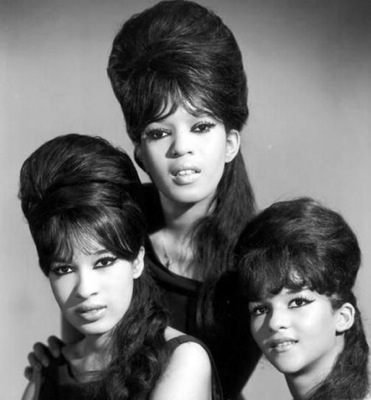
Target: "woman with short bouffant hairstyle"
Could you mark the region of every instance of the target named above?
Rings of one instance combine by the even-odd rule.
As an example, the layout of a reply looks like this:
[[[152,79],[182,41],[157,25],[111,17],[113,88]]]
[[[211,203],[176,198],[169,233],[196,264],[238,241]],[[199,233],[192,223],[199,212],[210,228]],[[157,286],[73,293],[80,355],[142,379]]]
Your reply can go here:
[[[309,198],[301,198],[295,200],[278,202],[267,208],[248,224],[241,236],[237,252],[240,258],[237,278],[242,298],[250,315],[244,315],[250,324],[253,336],[268,359],[278,370],[284,374],[294,400],[349,400],[369,398],[369,387],[368,366],[369,348],[353,289],[361,262],[361,253],[356,236],[340,214]]]

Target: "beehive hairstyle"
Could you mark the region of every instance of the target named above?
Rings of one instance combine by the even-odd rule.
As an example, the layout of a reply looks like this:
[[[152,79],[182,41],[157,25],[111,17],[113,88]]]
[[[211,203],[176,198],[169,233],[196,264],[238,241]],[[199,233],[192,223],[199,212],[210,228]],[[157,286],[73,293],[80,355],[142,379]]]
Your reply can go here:
[[[21,200],[22,209],[27,220],[37,249],[40,265],[44,273],[48,276],[51,261],[56,258],[72,261],[75,248],[88,253],[97,244],[121,258],[132,262],[137,256],[146,239],[146,223],[141,207],[142,195],[140,182],[135,168],[127,154],[101,138],[75,134],[68,134],[50,140],[37,149],[24,163],[21,170],[19,196]],[[140,277],[134,280],[133,294],[129,308],[114,330],[111,345],[111,360],[106,369],[101,372],[100,395],[108,399],[121,400],[146,398],[159,378],[167,362],[167,351],[163,335],[169,319],[157,299],[157,288],[144,268]]]

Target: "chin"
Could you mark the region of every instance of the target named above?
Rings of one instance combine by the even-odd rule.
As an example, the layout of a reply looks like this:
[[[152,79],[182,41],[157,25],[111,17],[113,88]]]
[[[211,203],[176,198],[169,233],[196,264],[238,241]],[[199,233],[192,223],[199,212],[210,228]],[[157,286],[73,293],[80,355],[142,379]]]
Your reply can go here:
[[[205,201],[211,201],[212,197],[213,197],[213,193],[200,193],[200,189],[198,188],[183,187],[178,190],[170,192],[168,196],[168,197],[174,201],[180,203],[186,204],[190,204],[199,203]]]
[[[78,331],[84,335],[101,335],[105,334],[110,331],[113,327],[100,323],[94,322],[92,323],[87,323],[82,325],[76,326],[77,325],[74,326]]]
[[[288,375],[296,374],[303,368],[299,368],[299,366],[292,365],[294,364],[292,363],[272,363],[275,368],[280,372],[283,374]]]

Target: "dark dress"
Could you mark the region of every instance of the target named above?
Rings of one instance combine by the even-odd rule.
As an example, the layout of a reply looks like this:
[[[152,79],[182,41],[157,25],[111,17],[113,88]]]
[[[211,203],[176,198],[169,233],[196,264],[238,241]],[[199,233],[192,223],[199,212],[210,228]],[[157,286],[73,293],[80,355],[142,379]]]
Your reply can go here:
[[[48,367],[43,370],[43,380],[38,400],[106,400],[107,397],[98,380],[86,383],[79,383],[73,375],[65,358],[61,355],[58,359],[52,358]],[[222,400],[222,392],[219,380],[215,369],[215,365],[208,349],[200,340],[188,335],[182,335],[172,339],[167,342],[168,349],[170,354],[180,345],[187,342],[194,342],[200,344],[209,354],[213,372],[212,381],[212,400]]]
[[[160,261],[154,251],[149,239],[146,244],[146,252],[148,269],[161,291],[164,304],[170,314],[170,325],[176,329],[201,339],[210,350],[217,368],[224,394],[224,400],[238,399],[243,388],[256,366],[261,356],[261,352],[252,338],[249,327],[247,308],[241,306],[241,302],[236,295],[236,286],[233,275],[227,276],[220,280],[217,286],[214,304],[216,326],[213,332],[205,332],[198,328],[196,317],[198,296],[202,283],[198,281],[180,276],[168,270]],[[150,184],[145,184],[145,207],[147,220],[149,224],[149,233],[158,230],[161,226],[163,218],[161,214],[161,207],[157,193]]]

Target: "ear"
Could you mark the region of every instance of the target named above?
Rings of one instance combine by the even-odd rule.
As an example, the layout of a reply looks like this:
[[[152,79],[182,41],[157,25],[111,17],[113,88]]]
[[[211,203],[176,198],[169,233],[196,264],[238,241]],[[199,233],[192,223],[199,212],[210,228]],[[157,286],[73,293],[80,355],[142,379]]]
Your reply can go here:
[[[233,129],[231,129],[227,134],[226,148],[225,161],[227,163],[231,162],[234,159],[238,152],[240,147],[240,134],[237,130]]]
[[[354,322],[355,314],[355,309],[353,305],[349,303],[345,303],[337,310],[336,311],[336,318],[335,325],[337,333],[341,333],[351,328]]]
[[[132,263],[133,274],[133,278],[136,279],[142,274],[144,267],[144,259],[145,251],[143,246],[141,246],[141,247],[136,258]]]

